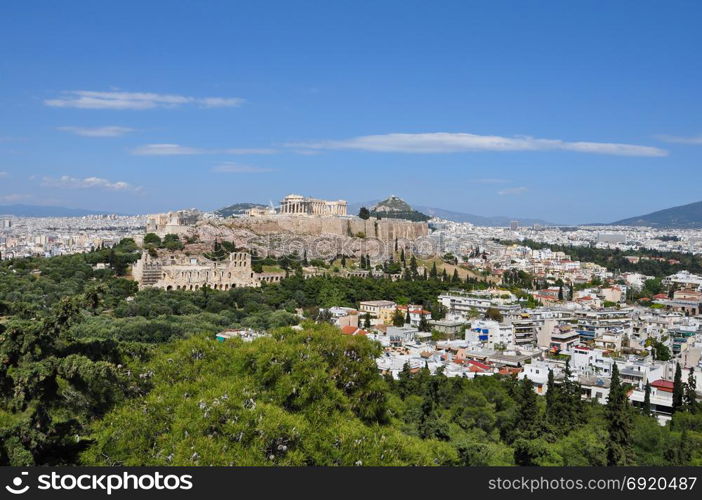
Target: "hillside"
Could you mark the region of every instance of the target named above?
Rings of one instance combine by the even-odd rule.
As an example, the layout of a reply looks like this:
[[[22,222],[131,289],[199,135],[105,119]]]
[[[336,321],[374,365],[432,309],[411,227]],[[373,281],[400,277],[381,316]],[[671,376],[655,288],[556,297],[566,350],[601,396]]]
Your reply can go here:
[[[648,214],[621,220],[611,224],[615,225],[636,226],[646,226],[660,228],[672,228],[685,229],[702,228],[702,201],[656,211]]]
[[[414,209],[406,202],[400,198],[393,195],[373,206],[370,211],[372,217],[404,219],[414,221],[428,221],[431,217]]]
[[[215,214],[222,217],[229,217],[235,215],[244,215],[245,211],[252,208],[266,208],[266,205],[254,203],[238,203],[215,210]]]

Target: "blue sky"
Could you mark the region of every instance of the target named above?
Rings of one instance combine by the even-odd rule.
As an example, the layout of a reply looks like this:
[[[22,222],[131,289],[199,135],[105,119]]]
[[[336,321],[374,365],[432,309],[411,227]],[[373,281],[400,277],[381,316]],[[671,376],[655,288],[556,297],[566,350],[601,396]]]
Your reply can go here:
[[[397,194],[412,203],[484,215],[540,218],[563,223],[610,221],[701,199],[702,103],[700,98],[702,30],[702,3],[691,1],[454,1],[132,2],[3,1],[0,7],[0,203],[48,204],[135,213],[190,207],[210,209],[237,202],[277,200],[289,192],[356,202]]]

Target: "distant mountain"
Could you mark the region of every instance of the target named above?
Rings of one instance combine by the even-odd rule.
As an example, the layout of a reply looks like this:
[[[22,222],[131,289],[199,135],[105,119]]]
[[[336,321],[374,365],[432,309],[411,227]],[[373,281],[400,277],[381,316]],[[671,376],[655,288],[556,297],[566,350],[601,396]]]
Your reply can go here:
[[[702,228],[702,201],[657,211],[644,215],[625,219],[612,223],[612,225],[639,226],[646,226],[660,228],[670,228],[687,229]]]
[[[370,208],[371,217],[391,218],[395,218],[416,221],[428,221],[431,217],[414,209],[406,202],[400,198],[392,195],[386,199],[379,202]]]
[[[20,217],[77,217],[91,215],[106,215],[112,213],[102,211],[83,209],[77,209],[62,207],[34,205],[15,204],[13,205],[0,205],[0,215],[12,215]]]
[[[254,208],[267,208],[267,206],[262,204],[252,203],[237,203],[232,205],[218,209],[214,213],[219,216],[224,217],[229,217],[235,215],[244,215],[246,210]]]
[[[479,226],[509,226],[512,221],[516,221],[522,226],[532,225],[536,224],[548,226],[552,226],[556,224],[541,219],[499,216],[483,216],[429,207],[417,206],[417,209],[432,216],[457,222],[467,222]]]

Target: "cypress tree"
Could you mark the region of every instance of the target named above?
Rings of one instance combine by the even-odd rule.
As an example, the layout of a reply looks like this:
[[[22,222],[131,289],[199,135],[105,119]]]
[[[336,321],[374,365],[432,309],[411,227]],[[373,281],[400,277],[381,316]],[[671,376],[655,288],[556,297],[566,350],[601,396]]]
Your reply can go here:
[[[453,275],[451,281],[452,283],[456,283],[460,282],[460,279],[458,274],[457,269],[454,269]]]
[[[673,394],[672,408],[672,412],[675,413],[683,409],[684,395],[685,391],[684,386],[682,380],[682,373],[680,364],[676,362],[676,367],[674,379]]]
[[[436,263],[434,262],[430,271],[429,276],[431,279],[435,279],[438,277],[438,273],[436,265]]]
[[[546,399],[546,420],[552,424],[556,423],[558,419],[558,401],[559,397],[558,390],[555,384],[553,370],[549,368],[548,373]]]
[[[631,440],[632,418],[628,404],[627,395],[624,387],[621,383],[617,364],[613,363],[611,378],[609,395],[606,408],[606,415],[608,423],[608,430],[609,438],[607,444],[607,455],[608,465],[627,465],[631,452]]]
[[[538,433],[538,413],[537,396],[533,389],[533,384],[526,376],[521,382],[519,390],[520,407],[518,429],[524,438],[529,439],[533,439],[537,437]]]
[[[686,410],[692,413],[696,413],[697,408],[696,395],[696,379],[694,375],[694,371],[692,367],[689,370],[687,383],[685,386],[685,404]]]
[[[415,277],[417,274],[417,263],[416,259],[414,255],[412,255],[410,259],[410,269],[413,277]]]
[[[650,401],[651,389],[651,385],[647,380],[645,387],[644,395],[644,399],[642,407],[642,413],[647,416],[651,416],[651,405]]]
[[[448,281],[448,276],[445,268],[443,268],[441,277],[444,282]]]
[[[572,380],[572,373],[570,369],[570,360],[567,358],[565,367],[564,380],[561,392],[563,401],[562,407],[563,415],[563,423],[566,428],[572,428],[583,422],[583,405],[581,395],[581,387],[579,383]]]

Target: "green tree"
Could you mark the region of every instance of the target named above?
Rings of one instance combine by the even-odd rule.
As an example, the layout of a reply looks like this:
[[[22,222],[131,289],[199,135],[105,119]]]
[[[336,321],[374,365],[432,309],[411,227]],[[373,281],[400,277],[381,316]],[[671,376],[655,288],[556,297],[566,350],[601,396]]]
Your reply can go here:
[[[651,386],[648,380],[645,385],[644,394],[644,399],[641,410],[644,415],[649,416],[652,414],[651,409],[651,403],[650,399],[651,395]]]
[[[167,249],[172,251],[177,250],[182,250],[184,247],[184,245],[177,234],[166,234],[163,239],[162,246]]]
[[[499,310],[494,307],[490,307],[486,310],[485,315],[486,319],[493,320],[493,321],[502,322],[503,320],[503,316]]]
[[[696,380],[694,370],[691,366],[689,369],[688,376],[687,384],[685,386],[685,408],[688,412],[692,413],[696,413],[698,405],[696,399]]]
[[[682,372],[680,364],[676,362],[676,367],[675,371],[673,389],[672,410],[673,414],[683,409],[684,403],[685,390],[684,385],[682,381]]]
[[[631,443],[632,417],[629,406],[626,389],[622,384],[620,380],[617,364],[613,362],[611,377],[609,394],[605,412],[606,414],[609,439],[607,445],[607,459],[608,465],[628,465],[631,460]]]
[[[364,220],[368,220],[369,219],[371,214],[370,213],[369,209],[365,207],[361,207],[358,214],[359,217]]]
[[[144,245],[145,246],[161,247],[161,239],[157,234],[153,233],[147,233],[144,237],[143,241]]]
[[[400,327],[405,325],[405,315],[402,314],[401,310],[397,309],[394,313],[392,318],[392,322],[393,326]]]

